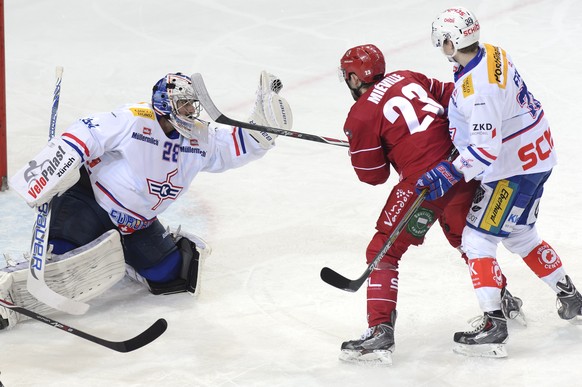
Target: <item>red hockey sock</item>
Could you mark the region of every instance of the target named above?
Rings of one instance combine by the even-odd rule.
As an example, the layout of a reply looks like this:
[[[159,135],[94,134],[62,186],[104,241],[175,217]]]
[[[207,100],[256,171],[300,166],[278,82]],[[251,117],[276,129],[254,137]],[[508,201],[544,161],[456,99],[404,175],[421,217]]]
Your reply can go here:
[[[371,274],[368,280],[367,299],[368,323],[370,327],[389,321],[392,311],[396,309],[398,286],[398,270],[380,270],[376,269]]]

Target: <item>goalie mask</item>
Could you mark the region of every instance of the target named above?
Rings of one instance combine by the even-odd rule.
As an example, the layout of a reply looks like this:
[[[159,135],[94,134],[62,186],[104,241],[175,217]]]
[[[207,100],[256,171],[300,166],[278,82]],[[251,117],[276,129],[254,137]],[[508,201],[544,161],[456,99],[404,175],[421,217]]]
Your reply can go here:
[[[190,77],[179,73],[170,73],[158,81],[153,88],[152,101],[152,105],[157,117],[165,117],[179,133],[186,138],[198,137],[207,133],[201,133],[202,129],[207,127],[197,118],[202,110],[199,102],[196,98],[192,85]]]
[[[465,8],[461,7],[454,7],[446,10],[439,15],[432,23],[432,42],[435,47],[443,49],[444,42],[449,39],[453,44],[453,54],[449,56],[451,58],[456,54],[458,49],[465,48],[479,41],[480,30],[480,26],[478,21],[474,14]]]

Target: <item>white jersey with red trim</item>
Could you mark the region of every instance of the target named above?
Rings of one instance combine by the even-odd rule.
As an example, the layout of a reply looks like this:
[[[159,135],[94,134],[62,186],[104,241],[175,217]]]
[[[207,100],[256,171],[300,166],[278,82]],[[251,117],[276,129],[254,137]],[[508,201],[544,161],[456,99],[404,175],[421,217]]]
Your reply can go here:
[[[187,139],[177,133],[169,138],[159,124],[150,104],[134,104],[124,106],[112,112],[96,114],[80,120],[71,126],[62,134],[62,138],[83,155],[97,201],[123,233],[129,233],[149,226],[171,203],[188,190],[190,184],[199,172],[220,172],[242,166],[263,156],[266,152],[244,129],[210,123],[208,130],[208,140],[203,142],[196,139]]]
[[[550,130],[541,105],[528,90],[511,59],[503,49],[488,44],[480,45],[479,54],[464,67],[457,70],[455,74],[455,87],[449,106],[449,123],[451,137],[460,154],[453,163],[464,175],[467,181],[474,178],[487,182],[495,181],[512,176],[536,173],[551,170],[557,161]]]

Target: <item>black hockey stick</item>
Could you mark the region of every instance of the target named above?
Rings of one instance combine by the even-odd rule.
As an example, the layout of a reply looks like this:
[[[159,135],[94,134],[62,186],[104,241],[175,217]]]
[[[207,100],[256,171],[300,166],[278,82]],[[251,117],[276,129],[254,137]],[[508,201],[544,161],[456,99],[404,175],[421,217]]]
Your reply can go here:
[[[5,300],[0,299],[0,306],[14,311],[44,323],[92,342],[116,351],[125,353],[133,351],[142,347],[154,341],[166,331],[167,327],[167,323],[165,319],[161,318],[159,319],[147,329],[138,335],[128,340],[115,342],[106,340],[89,334],[51,319],[45,316],[36,313],[28,309],[17,306]]]
[[[272,127],[258,125],[232,119],[220,112],[210,97],[207,89],[202,78],[202,74],[196,73],[191,76],[193,87],[198,99],[213,121],[218,123],[240,127],[251,130],[260,131],[305,140],[325,143],[327,144],[345,147],[350,146],[347,141],[310,134],[293,131]]]
[[[334,287],[350,292],[354,292],[358,290],[367,279],[378,264],[388,251],[404,228],[408,223],[410,219],[423,202],[428,190],[425,188],[414,201],[400,222],[396,227],[381,249],[376,255],[373,260],[361,276],[355,280],[351,280],[345,277],[333,270],[327,267],[321,269],[320,276],[323,281]]]

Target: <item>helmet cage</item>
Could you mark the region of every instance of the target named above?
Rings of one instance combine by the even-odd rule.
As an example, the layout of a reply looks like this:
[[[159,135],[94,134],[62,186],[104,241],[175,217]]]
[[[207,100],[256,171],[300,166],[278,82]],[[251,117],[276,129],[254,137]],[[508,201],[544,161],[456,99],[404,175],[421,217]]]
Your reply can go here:
[[[181,135],[187,138],[192,138],[197,128],[196,123],[202,109],[200,103],[197,99],[192,86],[190,77],[184,75],[180,73],[170,73],[155,84],[152,97],[152,106],[157,116],[166,118]]]

